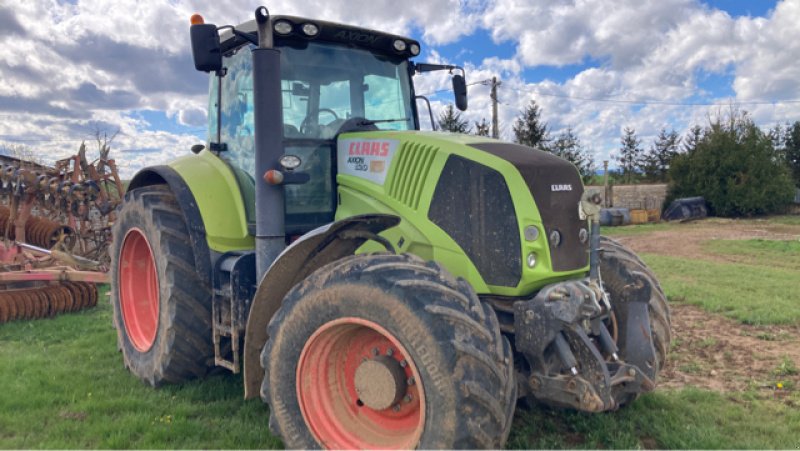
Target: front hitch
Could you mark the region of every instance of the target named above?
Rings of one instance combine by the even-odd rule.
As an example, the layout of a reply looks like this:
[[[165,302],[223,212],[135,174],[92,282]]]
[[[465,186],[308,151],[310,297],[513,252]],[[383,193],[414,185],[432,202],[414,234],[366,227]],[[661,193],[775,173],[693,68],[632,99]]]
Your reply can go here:
[[[590,271],[588,279],[562,282],[545,287],[531,300],[514,303],[515,348],[524,355],[531,369],[528,385],[532,395],[540,401],[559,406],[594,412],[615,409],[627,394],[648,391],[654,389],[655,369],[647,363],[655,360],[655,350],[650,342],[620,350],[615,338],[633,336],[637,331],[650,337],[649,301],[651,293],[649,284],[637,283],[636,274],[631,274],[633,283],[629,285],[613,311],[601,279],[599,250],[600,232],[599,218],[601,198],[595,193],[586,192],[582,197],[578,207],[581,220],[588,220],[591,225],[590,258]],[[623,328],[610,333],[607,324],[624,324]],[[619,340],[623,343],[633,343],[637,340]]]

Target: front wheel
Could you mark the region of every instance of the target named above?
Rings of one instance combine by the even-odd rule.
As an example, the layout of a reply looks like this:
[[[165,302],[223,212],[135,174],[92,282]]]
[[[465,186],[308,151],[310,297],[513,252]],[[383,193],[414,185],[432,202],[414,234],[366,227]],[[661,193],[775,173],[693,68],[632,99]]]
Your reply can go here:
[[[666,296],[655,275],[649,267],[631,250],[617,241],[606,237],[601,237],[600,246],[600,273],[606,290],[608,291],[613,310],[618,310],[620,299],[624,299],[624,293],[632,284],[643,283],[649,286],[648,312],[650,331],[650,337],[637,337],[641,340],[648,340],[652,343],[656,360],[652,362],[653,372],[657,378],[659,372],[665,367],[671,339],[670,320],[670,312]],[[626,405],[635,399],[638,395],[628,394],[618,401],[619,405]],[[614,330],[623,330],[628,326],[621,321],[617,325],[616,320]],[[627,344],[621,338],[616,341],[620,349],[625,349]],[[623,361],[625,356],[623,351]]]
[[[505,443],[510,427],[517,393],[510,343],[501,335],[495,313],[489,306],[481,303],[466,281],[455,279],[434,263],[426,263],[410,255],[377,254],[348,257],[322,268],[291,290],[268,327],[269,337],[261,356],[265,374],[261,394],[270,407],[270,427],[291,448],[452,448],[500,448]]]

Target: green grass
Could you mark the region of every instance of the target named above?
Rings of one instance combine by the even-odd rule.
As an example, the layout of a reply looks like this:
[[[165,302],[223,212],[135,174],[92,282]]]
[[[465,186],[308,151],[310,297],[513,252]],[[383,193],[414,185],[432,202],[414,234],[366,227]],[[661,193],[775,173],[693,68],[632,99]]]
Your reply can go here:
[[[41,320],[9,323],[0,326],[0,448],[281,448],[281,442],[269,435],[267,425],[267,411],[260,400],[243,401],[241,377],[223,374],[187,384],[153,389],[138,381],[123,367],[121,354],[116,350],[116,335],[111,323],[111,309],[106,301],[92,310]]]
[[[800,241],[757,240],[712,240],[705,243],[706,249],[710,252],[722,255],[735,256],[738,262],[766,267],[778,267],[800,271]]]
[[[560,411],[544,408],[518,413],[507,447],[520,449],[573,448],[593,449],[604,448],[624,449],[645,448],[695,449],[796,448],[800,445],[800,410],[785,403],[771,400],[759,400],[751,393],[725,395],[703,390],[686,389],[678,391],[660,391],[643,396],[628,407],[615,412],[596,414]]]
[[[144,385],[123,368],[121,356],[116,347],[110,307],[104,302],[95,309],[45,320],[10,323],[0,326],[0,378],[3,394],[0,398],[0,448],[272,448],[281,446],[280,441],[270,435],[267,426],[267,409],[259,400],[243,401],[240,377],[222,373],[201,381],[155,389]],[[645,395],[623,410],[599,414],[586,414],[541,407],[518,411],[508,444],[510,448],[792,448],[800,446],[800,411],[782,402],[758,397],[747,393],[731,395],[688,389],[676,391],[660,391]],[[785,373],[797,370],[791,362],[775,370]],[[793,404],[800,404],[800,393],[791,392]]]
[[[655,272],[670,299],[697,305],[709,311],[722,314],[747,324],[800,324],[800,293],[797,289],[800,278],[800,269],[776,268],[752,264],[730,263],[723,263],[701,260],[695,260],[651,254],[643,254],[642,258]]]
[[[787,215],[783,216],[777,216],[769,219],[774,222],[779,224],[800,226],[800,215]]]

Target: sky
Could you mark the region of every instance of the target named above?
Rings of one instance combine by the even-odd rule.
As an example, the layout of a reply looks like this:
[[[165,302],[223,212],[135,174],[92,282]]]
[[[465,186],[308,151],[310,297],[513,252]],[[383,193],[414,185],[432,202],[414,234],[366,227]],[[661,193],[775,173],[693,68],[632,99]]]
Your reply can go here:
[[[292,14],[392,32],[420,40],[423,52],[415,61],[455,64],[466,67],[470,107],[463,115],[471,121],[492,118],[488,86],[483,82],[495,76],[502,82],[498,90],[501,139],[513,139],[512,122],[532,99],[538,103],[553,135],[571,127],[597,161],[614,158],[623,128],[633,127],[647,149],[662,127],[684,133],[690,126],[707,124],[709,119],[733,105],[748,112],[763,128],[800,119],[800,0],[434,0],[406,3],[389,0],[276,0],[265,4],[273,14]],[[189,17],[196,12],[218,25],[239,23],[250,19],[258,3],[241,0],[210,2],[187,0],[0,0],[0,147],[11,147],[46,162],[74,154],[83,140],[92,141],[96,132],[117,133],[111,151],[126,179],[145,166],[163,163],[188,153],[191,145],[205,142],[208,75],[193,70],[188,37]],[[430,95],[435,115],[453,98],[446,73],[430,73],[415,77],[416,92]],[[423,128],[430,123],[421,113]]]

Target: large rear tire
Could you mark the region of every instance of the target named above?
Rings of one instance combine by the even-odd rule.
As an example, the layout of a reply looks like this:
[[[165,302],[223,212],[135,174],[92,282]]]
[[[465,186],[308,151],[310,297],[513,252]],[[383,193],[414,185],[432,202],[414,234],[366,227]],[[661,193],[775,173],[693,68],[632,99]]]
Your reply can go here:
[[[113,240],[110,251],[111,259],[111,296],[114,324],[117,330],[118,345],[122,352],[125,366],[136,376],[152,386],[158,386],[164,383],[179,383],[205,374],[213,358],[211,335],[210,291],[207,281],[200,280],[194,268],[194,253],[190,243],[186,221],[174,196],[165,185],[137,188],[128,193],[113,227]]]
[[[501,448],[510,430],[517,390],[510,344],[501,334],[494,310],[480,301],[467,282],[453,278],[436,264],[408,255],[377,254],[348,257],[320,269],[290,291],[268,327],[269,338],[261,355],[265,375],[260,396],[270,405],[270,430],[281,437],[289,448],[459,448]]]
[[[616,307],[615,300],[623,299],[623,292],[630,283],[634,282],[630,279],[631,274],[650,286],[649,313],[651,336],[656,356],[654,372],[656,376],[665,365],[671,340],[671,327],[670,312],[666,296],[655,275],[649,267],[631,250],[617,241],[606,237],[601,237],[600,246],[600,273],[603,281],[604,287],[609,293],[612,310]],[[628,395],[626,398],[618,401],[621,406],[627,404],[636,399],[636,395]],[[623,329],[626,325],[618,324],[617,329]],[[622,355],[623,361],[626,356]]]

